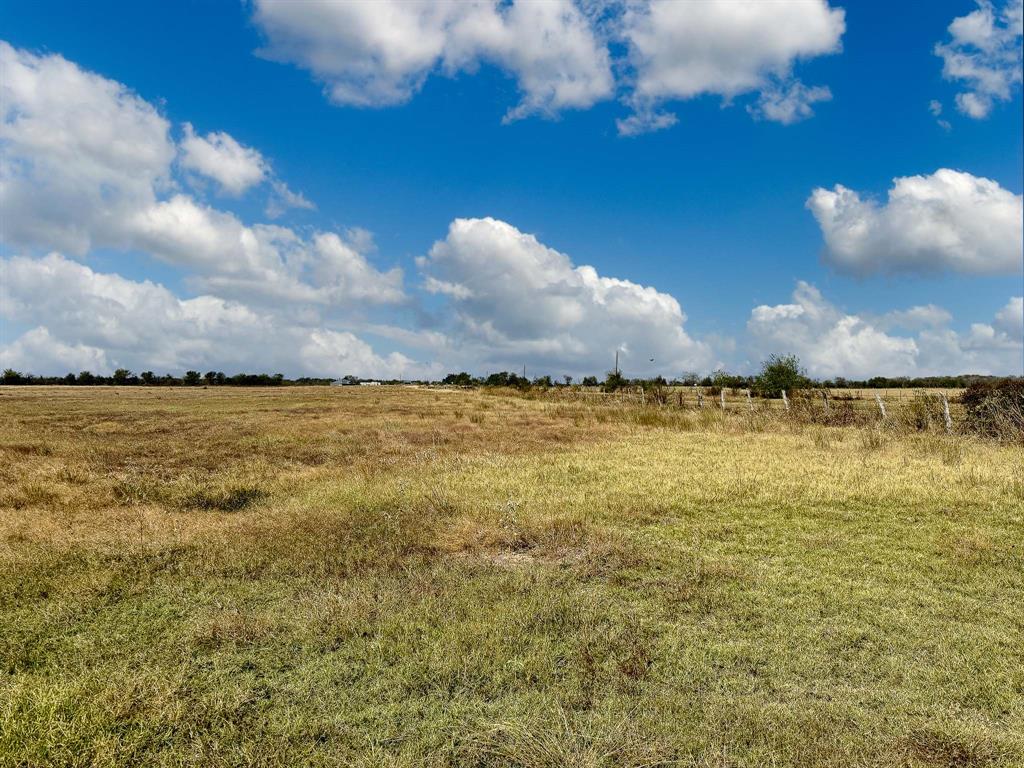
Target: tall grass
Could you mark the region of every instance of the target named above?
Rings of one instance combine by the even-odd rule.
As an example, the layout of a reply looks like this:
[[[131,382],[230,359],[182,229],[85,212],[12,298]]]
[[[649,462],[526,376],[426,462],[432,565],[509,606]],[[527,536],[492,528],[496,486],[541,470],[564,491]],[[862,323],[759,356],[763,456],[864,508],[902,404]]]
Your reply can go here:
[[[726,411],[620,399],[381,388],[380,392],[293,388],[271,391],[20,390],[0,389],[0,765],[725,766],[1015,766],[1024,763],[1024,676],[1019,657],[1024,625],[1024,451],[1018,446],[879,420],[842,426],[796,408],[788,415],[765,403]]]

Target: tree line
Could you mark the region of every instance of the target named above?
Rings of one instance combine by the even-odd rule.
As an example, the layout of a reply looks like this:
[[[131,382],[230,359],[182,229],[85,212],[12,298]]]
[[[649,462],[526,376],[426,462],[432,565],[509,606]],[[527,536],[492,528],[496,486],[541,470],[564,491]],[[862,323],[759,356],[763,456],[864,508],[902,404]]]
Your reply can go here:
[[[783,390],[789,392],[808,388],[827,389],[856,388],[860,389],[889,388],[965,388],[977,383],[997,380],[1003,377],[975,375],[960,375],[917,377],[889,377],[877,376],[866,379],[849,379],[842,377],[830,379],[814,379],[808,376],[796,355],[772,355],[762,363],[759,373],[750,375],[734,374],[720,369],[704,377],[692,372],[670,380],[660,376],[652,378],[628,378],[619,370],[609,371],[601,381],[595,376],[587,376],[578,381],[578,385],[585,387],[598,387],[607,392],[630,388],[649,389],[653,387],[676,386],[700,387],[715,395],[723,389],[749,390],[765,397],[780,397]],[[506,371],[477,378],[466,372],[448,374],[440,382],[446,385],[526,388],[535,387],[548,388],[574,385],[574,377],[567,376],[554,380],[548,374],[531,379]]]
[[[289,380],[279,373],[240,373],[229,376],[219,371],[209,371],[205,373],[189,370],[179,377],[168,374],[158,375],[151,371],[146,371],[136,374],[127,369],[116,369],[110,377],[83,371],[77,374],[69,373],[63,376],[40,376],[26,374],[7,368],[0,377],[0,384],[13,385],[61,385],[94,386],[112,385],[121,386],[230,386],[241,387],[297,385],[329,385],[333,380],[329,378],[306,377]]]
[[[615,391],[630,387],[699,386],[715,395],[722,389],[748,389],[762,396],[779,397],[782,392],[810,388],[964,388],[1001,377],[969,375],[914,377],[890,377],[813,379],[807,375],[796,356],[773,355],[763,362],[758,373],[750,375],[734,374],[720,369],[704,377],[692,372],[670,380],[662,376],[650,378],[628,378],[619,370],[609,371],[602,380],[591,374],[578,380],[569,375],[556,378],[546,374],[532,379],[507,371],[497,372],[484,376],[473,376],[467,372],[451,373],[439,381],[382,380],[387,384],[412,383],[473,387],[548,388],[578,386],[600,388],[605,391]],[[8,367],[0,377],[0,384],[10,385],[223,386],[247,387],[328,385],[332,384],[355,385],[371,380],[349,375],[336,379],[321,377],[286,378],[282,373],[241,373],[229,375],[219,371],[187,371],[181,376],[144,371],[138,374],[120,367],[108,377],[86,371],[58,376],[27,375]]]

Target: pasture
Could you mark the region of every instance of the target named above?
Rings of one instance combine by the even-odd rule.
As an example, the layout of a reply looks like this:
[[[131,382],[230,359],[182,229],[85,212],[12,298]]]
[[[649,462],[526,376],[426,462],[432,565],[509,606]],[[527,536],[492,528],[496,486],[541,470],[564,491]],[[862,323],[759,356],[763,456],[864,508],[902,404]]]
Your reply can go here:
[[[831,426],[792,418],[774,408],[699,409],[621,399],[398,387],[228,389],[0,387],[0,765],[631,766],[1020,766],[1024,760],[1024,450],[934,429],[919,432],[878,424]]]

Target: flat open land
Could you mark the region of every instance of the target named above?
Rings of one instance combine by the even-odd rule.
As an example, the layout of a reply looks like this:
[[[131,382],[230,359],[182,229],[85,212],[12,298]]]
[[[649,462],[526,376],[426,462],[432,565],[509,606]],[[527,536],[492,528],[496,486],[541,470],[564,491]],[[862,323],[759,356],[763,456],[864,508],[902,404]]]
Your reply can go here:
[[[388,387],[362,388],[193,389],[0,387],[0,765],[716,766],[1024,766],[1024,450],[956,435],[806,424],[778,414],[649,407],[599,398],[579,402],[542,395]]]

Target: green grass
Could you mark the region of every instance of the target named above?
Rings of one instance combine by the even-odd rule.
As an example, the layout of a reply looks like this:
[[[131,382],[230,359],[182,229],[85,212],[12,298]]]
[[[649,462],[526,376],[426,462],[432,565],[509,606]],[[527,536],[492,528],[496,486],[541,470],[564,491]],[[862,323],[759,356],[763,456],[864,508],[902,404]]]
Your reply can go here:
[[[76,391],[55,402],[36,392],[3,392],[0,539],[0,765],[713,766],[1024,766],[1024,454],[1020,449],[936,434],[904,435],[696,413],[565,404],[490,395],[387,389],[376,393],[318,391],[169,393],[158,403],[146,392]]]

